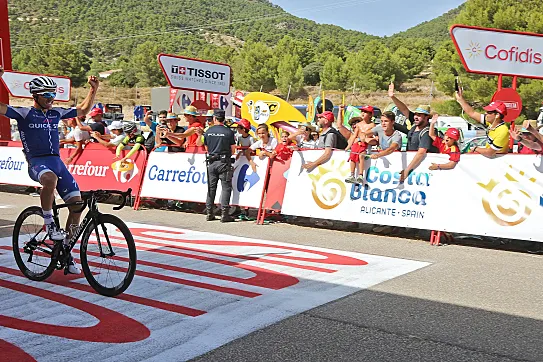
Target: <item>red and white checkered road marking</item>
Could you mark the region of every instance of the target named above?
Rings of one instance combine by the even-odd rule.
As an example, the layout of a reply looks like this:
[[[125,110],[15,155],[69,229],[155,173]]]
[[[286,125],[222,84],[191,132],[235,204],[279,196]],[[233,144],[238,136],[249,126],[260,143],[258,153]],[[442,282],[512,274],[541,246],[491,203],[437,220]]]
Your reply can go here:
[[[149,359],[158,361],[190,359],[280,320],[426,266],[428,263],[283,243],[141,224],[128,224],[137,243],[138,261],[136,277],[127,291],[117,298],[106,298],[95,293],[82,276],[65,276],[59,271],[44,283],[32,282],[23,277],[16,265],[11,250],[11,238],[0,238],[0,346],[3,355],[8,354],[8,360],[24,360],[55,361],[60,359],[134,361]]]

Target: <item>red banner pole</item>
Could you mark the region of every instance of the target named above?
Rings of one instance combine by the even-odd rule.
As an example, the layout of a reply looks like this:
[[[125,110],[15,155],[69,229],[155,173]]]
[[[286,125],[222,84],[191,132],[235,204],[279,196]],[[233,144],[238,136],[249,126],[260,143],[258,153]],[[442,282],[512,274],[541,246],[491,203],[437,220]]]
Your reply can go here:
[[[12,70],[9,24],[8,17],[8,0],[0,0],[0,61],[5,70]],[[10,122],[8,118],[0,115],[0,140],[11,140],[11,131]],[[9,104],[9,94],[7,89],[1,81],[0,84],[0,102],[7,104]]]
[[[141,174],[139,182],[139,186],[136,195],[134,202],[133,209],[137,211],[139,208],[141,201],[141,193],[143,185],[144,178],[146,171],[148,160],[150,155],[145,148],[141,148],[144,153],[145,160],[143,165]]]
[[[503,75],[500,74],[498,77],[498,85],[497,89],[498,91],[502,89],[502,81]]]

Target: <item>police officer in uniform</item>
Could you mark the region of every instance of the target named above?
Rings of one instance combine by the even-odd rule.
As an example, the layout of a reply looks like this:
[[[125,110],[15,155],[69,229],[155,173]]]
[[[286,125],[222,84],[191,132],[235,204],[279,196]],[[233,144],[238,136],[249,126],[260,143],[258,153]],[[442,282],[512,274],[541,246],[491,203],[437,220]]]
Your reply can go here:
[[[231,158],[236,149],[235,143],[234,132],[224,125],[225,119],[225,111],[218,109],[214,109],[213,124],[204,134],[204,144],[208,153],[207,158],[208,190],[206,205],[206,220],[209,221],[215,220],[214,209],[215,199],[218,181],[221,180],[222,191],[221,198],[221,222],[230,222],[235,221],[233,217],[229,215],[230,201],[232,190],[232,185],[233,167]]]

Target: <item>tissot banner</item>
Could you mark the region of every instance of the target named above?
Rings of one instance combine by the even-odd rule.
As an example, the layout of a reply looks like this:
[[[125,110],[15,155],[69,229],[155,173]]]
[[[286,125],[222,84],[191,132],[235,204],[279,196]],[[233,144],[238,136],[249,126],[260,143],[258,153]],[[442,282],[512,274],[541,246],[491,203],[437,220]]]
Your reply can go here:
[[[201,60],[182,57],[164,54],[158,54],[158,61],[171,87],[173,88],[222,94],[227,94],[230,92],[231,70],[229,65]]]

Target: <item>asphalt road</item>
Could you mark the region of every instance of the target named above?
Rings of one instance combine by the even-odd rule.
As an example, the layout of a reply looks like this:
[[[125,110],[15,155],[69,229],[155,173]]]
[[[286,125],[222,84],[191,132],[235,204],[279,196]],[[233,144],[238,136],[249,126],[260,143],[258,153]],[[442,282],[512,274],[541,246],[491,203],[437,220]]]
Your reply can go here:
[[[204,215],[189,213],[148,209],[137,211],[126,208],[117,213],[125,221],[167,226],[341,250],[427,262],[431,265],[294,316],[236,340],[197,358],[200,361],[354,361],[507,361],[516,360],[543,361],[543,256],[517,252],[455,245],[432,247],[427,241],[367,234],[360,232],[323,229],[281,223],[259,226],[251,222],[237,222],[223,225],[219,222],[205,222]],[[12,188],[1,187],[0,192],[0,237],[9,236],[16,217],[24,207],[37,203],[40,199],[23,194],[11,193]],[[111,210],[111,205],[102,205],[101,211]]]

